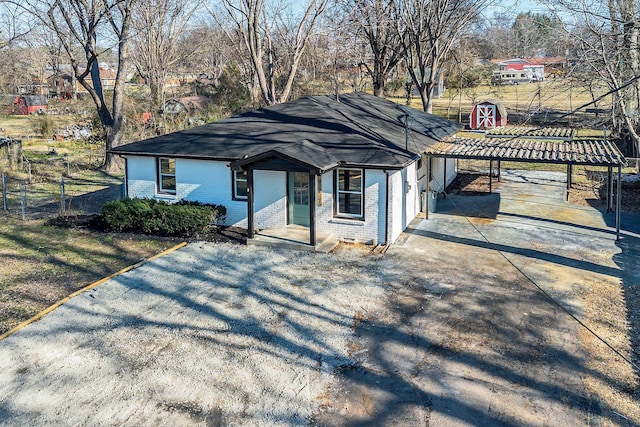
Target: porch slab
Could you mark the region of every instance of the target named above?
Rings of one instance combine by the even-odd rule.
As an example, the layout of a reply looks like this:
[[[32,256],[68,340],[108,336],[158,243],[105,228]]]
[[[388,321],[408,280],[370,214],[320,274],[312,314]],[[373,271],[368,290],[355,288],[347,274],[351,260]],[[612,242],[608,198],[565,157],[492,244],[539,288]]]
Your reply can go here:
[[[318,233],[316,237],[317,242],[315,246],[309,245],[309,228],[295,225],[289,225],[282,228],[270,228],[262,230],[251,239],[247,239],[247,245],[274,247],[295,250],[313,252],[328,253],[338,245],[339,239],[335,236],[323,233]]]

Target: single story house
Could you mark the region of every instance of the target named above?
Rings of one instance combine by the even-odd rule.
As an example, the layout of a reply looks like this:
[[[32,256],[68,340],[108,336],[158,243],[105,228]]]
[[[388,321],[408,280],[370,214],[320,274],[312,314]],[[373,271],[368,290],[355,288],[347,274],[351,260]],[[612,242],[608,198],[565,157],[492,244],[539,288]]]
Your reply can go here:
[[[126,195],[133,198],[155,198],[173,202],[181,199],[226,205],[227,211],[225,224],[246,228],[251,239],[257,231],[269,228],[284,228],[293,224],[309,229],[309,244],[315,246],[317,232],[347,239],[391,244],[421,210],[421,196],[426,198],[427,170],[431,171],[430,190],[441,191],[444,175],[448,184],[455,176],[453,160],[435,159],[427,166],[423,154],[428,147],[457,131],[460,126],[450,121],[364,93],[351,93],[338,96],[312,96],[252,111],[213,123],[117,147],[110,151],[125,158]]]

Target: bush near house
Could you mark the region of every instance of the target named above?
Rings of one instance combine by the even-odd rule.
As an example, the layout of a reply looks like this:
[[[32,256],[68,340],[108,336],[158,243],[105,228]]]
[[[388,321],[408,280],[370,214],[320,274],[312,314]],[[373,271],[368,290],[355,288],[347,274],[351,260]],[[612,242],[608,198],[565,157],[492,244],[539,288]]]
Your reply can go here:
[[[215,224],[225,216],[226,208],[221,205],[213,205],[182,201],[175,204],[171,204],[161,201],[150,199],[124,199],[106,203],[103,207],[103,215],[108,226],[111,230],[123,232],[134,232],[166,236],[190,235],[204,231],[208,226]]]

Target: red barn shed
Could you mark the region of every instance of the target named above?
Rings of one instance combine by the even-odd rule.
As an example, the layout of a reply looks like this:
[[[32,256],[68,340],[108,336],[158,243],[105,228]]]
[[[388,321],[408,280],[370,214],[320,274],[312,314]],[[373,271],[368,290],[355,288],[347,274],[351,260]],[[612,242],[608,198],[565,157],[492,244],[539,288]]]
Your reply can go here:
[[[494,100],[487,100],[474,105],[470,115],[470,129],[485,129],[506,126],[507,122],[507,112],[502,102]]]
[[[23,95],[16,97],[13,103],[14,110],[14,114],[19,115],[41,114],[45,112],[47,108],[47,100],[46,96],[40,95]]]

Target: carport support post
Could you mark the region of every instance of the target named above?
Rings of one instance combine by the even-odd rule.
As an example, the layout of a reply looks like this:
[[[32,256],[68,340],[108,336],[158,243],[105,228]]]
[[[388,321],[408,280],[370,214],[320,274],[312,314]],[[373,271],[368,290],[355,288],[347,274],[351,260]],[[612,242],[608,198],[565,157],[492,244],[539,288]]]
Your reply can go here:
[[[607,195],[607,213],[608,213],[612,212],[613,200],[613,168],[610,164],[608,167]]]
[[[493,168],[493,161],[491,160],[489,160],[490,164],[489,177],[489,192],[491,195],[492,191],[492,186]]]
[[[447,162],[446,164],[447,158],[445,157],[443,157],[443,173],[444,177],[443,184],[443,198],[446,198],[446,194],[447,176]]]
[[[250,239],[254,238],[254,180],[253,169],[247,169],[247,204],[248,216],[247,218],[248,236],[246,236]]]
[[[501,161],[499,160],[498,159],[497,164],[498,171],[497,174],[498,182],[500,182],[501,178]]]
[[[568,163],[567,167],[567,171],[566,188],[565,200],[568,201],[572,183],[572,165]]]
[[[616,190],[616,240],[620,240],[620,228],[621,206],[621,193],[622,189],[621,174],[621,166],[618,166],[618,172]]]

